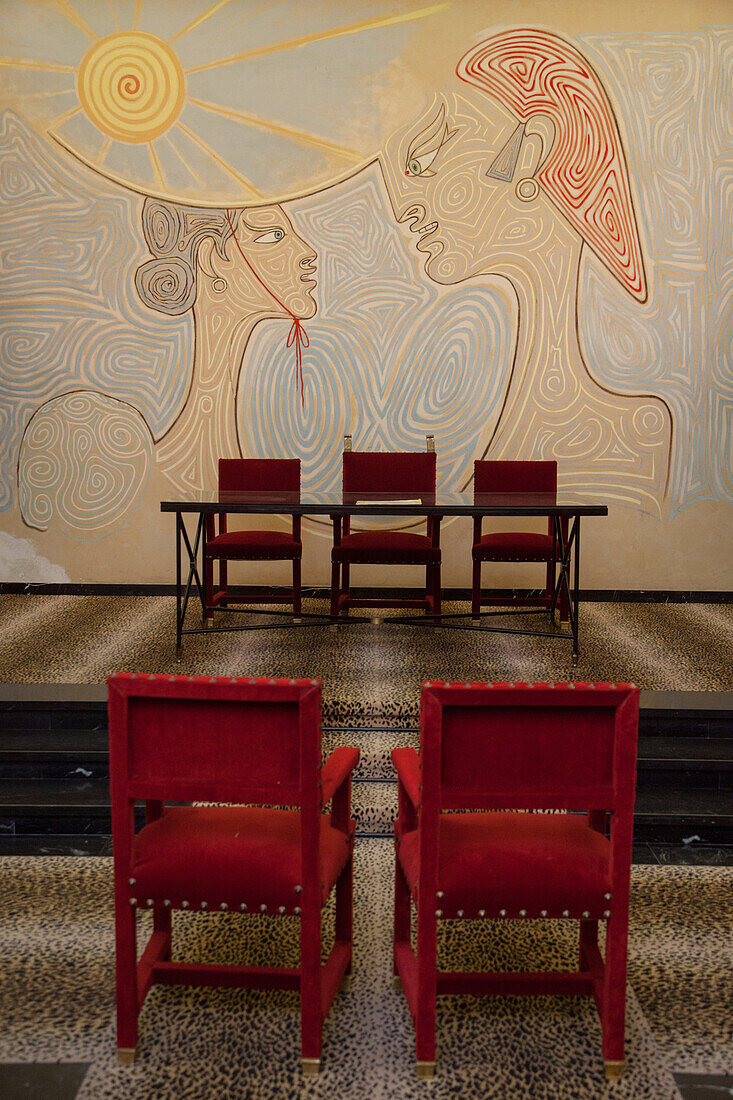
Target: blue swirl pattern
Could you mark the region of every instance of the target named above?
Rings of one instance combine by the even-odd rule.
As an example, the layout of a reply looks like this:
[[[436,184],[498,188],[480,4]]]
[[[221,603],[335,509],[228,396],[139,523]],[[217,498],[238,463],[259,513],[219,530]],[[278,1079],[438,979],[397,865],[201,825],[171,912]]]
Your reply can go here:
[[[17,457],[23,432],[34,411],[43,403],[71,389],[99,390],[136,406],[158,439],[183,403],[192,355],[192,318],[163,318],[141,303],[134,285],[134,270],[147,255],[141,229],[142,199],[76,168],[73,162],[58,156],[11,110],[0,115],[0,330],[0,400],[4,421],[4,444],[0,458],[0,510],[11,507]]]

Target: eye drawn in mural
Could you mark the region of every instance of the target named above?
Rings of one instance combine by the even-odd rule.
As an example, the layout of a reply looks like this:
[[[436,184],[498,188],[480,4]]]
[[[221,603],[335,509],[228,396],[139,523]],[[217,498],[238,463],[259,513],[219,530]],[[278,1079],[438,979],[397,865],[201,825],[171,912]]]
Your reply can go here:
[[[671,418],[666,404],[658,398],[622,396],[599,384],[584,361],[577,334],[577,289],[582,249],[587,244],[630,294],[643,303],[647,294],[643,260],[618,129],[606,97],[592,69],[573,46],[549,33],[519,30],[487,38],[460,59],[457,76],[479,92],[469,96],[451,93],[432,103],[414,125],[388,142],[384,158],[385,175],[396,219],[409,228],[429,276],[438,283],[453,284],[490,272],[507,278],[516,292],[520,314],[515,359],[502,412],[486,452],[493,458],[557,458],[562,483],[583,494],[631,504],[658,515],[667,484],[670,456]]]

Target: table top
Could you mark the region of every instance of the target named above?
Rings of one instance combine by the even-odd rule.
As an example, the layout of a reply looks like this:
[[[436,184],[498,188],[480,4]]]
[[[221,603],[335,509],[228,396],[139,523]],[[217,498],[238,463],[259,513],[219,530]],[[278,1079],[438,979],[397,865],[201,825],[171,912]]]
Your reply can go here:
[[[201,491],[182,494],[179,498],[161,501],[161,512],[210,514],[222,512],[233,513],[305,515],[456,516],[494,515],[529,516],[537,515],[582,516],[604,516],[608,514],[607,505],[582,498],[580,494],[562,493],[505,493],[475,494],[471,491],[441,490],[432,494],[417,495],[413,492],[371,493],[345,494],[340,491],[312,491],[304,489],[297,493],[259,491],[255,492],[213,492]]]

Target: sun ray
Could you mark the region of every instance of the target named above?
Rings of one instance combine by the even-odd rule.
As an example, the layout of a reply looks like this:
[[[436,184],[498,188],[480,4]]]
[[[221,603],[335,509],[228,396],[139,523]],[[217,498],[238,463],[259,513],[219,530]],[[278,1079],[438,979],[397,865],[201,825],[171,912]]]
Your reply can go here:
[[[93,163],[97,165],[101,166],[112,146],[112,140],[110,137],[106,137],[98,154]]]
[[[136,30],[140,19],[141,11],[142,0],[135,0],[135,4],[134,15],[133,19],[132,30]]]
[[[183,124],[179,119],[175,126],[179,129],[204,151],[227,172],[250,190],[255,198],[260,199],[264,197],[254,186],[251,182],[239,173],[213,150],[210,146]]]
[[[46,129],[49,132],[60,127],[72,117],[82,112],[82,108],[79,104],[58,116],[47,124]]]
[[[75,66],[62,65],[38,60],[23,58],[0,57],[0,67],[12,67],[31,68],[43,71],[70,73],[74,74],[76,70]]]
[[[161,192],[166,190],[166,183],[159,160],[155,151],[153,142],[152,141],[148,143],[148,148],[153,165],[160,187]]]
[[[176,146],[170,139],[169,135],[164,135],[162,140],[165,140],[170,148],[179,159],[184,167],[197,185],[204,189],[205,184],[203,180],[198,176],[192,168],[186,161],[181,153]]]
[[[172,37],[168,40],[169,44],[175,41],[202,23],[232,2],[232,0],[220,0],[220,2],[215,4],[210,8],[195,19],[190,22]]]
[[[55,0],[56,5],[60,8],[70,22],[73,24],[87,36],[92,43],[98,41],[98,36],[75,10],[66,0]]]
[[[424,18],[449,6],[443,3],[412,12],[375,19],[369,19],[328,31],[311,34],[246,51],[215,61],[192,67],[185,70],[186,75],[265,55],[292,49],[308,44],[379,28]]]
[[[74,87],[54,90],[48,90],[32,92],[15,92],[14,95],[17,99],[30,100],[35,100],[62,95],[67,95],[74,94]]]
[[[108,0],[108,5],[110,9],[115,25],[116,31],[119,32],[120,30],[120,24],[113,4],[112,0]]]
[[[274,122],[188,96],[187,101],[194,105],[213,112],[286,137],[300,143],[322,149],[341,157],[353,163],[361,163],[365,158],[363,153],[344,147],[312,134]]]

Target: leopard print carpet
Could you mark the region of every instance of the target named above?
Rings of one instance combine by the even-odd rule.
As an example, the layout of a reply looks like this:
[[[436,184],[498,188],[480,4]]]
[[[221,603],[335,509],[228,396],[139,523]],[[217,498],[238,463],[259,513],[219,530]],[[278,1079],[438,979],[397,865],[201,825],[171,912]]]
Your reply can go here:
[[[633,867],[626,1074],[620,1082],[606,1083],[600,1049],[600,1028],[593,1004],[586,998],[439,998],[437,1075],[432,1082],[418,1082],[414,1067],[414,1035],[404,996],[391,985],[391,890],[393,851],[390,840],[357,841],[355,861],[355,962],[352,988],[337,995],[324,1027],[323,1067],[318,1079],[302,1079],[299,1068],[299,997],[291,992],[155,987],[141,1014],[137,1064],[129,1069],[116,1065],[114,1032],[114,953],[111,859],[11,857],[0,860],[4,915],[0,928],[0,1018],[0,1062],[91,1062],[78,1100],[202,1100],[206,1098],[356,1100],[486,1098],[670,1100],[678,1096],[671,1070],[714,1072],[730,1067],[733,1050],[724,999],[730,926],[722,925],[733,877],[727,868]],[[445,922],[441,928],[441,953],[446,966],[511,965],[563,966],[575,958],[572,922]],[[175,952],[193,958],[294,962],[298,956],[295,918],[239,917],[228,914],[177,914]]]

